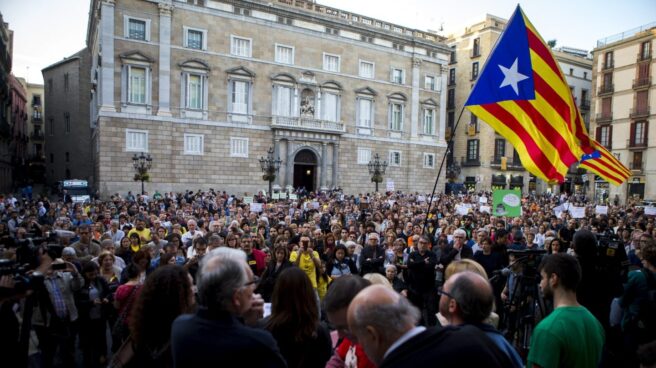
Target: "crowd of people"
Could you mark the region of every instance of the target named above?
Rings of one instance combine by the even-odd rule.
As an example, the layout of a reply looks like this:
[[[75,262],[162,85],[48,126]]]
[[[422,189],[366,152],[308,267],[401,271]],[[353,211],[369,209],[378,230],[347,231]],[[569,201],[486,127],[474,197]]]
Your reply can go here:
[[[603,212],[583,196],[529,194],[522,199],[522,214],[517,217],[495,216],[488,211],[491,193],[425,195],[396,192],[350,195],[337,191],[303,194],[293,200],[272,200],[261,194],[242,197],[212,190],[115,196],[76,205],[67,197],[58,199],[0,196],[0,350],[6,359],[37,367],[64,366],[204,367],[217,365],[259,367],[372,367],[431,366],[542,367],[653,366],[656,362],[656,227],[639,203],[608,203]],[[585,216],[574,218],[567,207],[585,207]]]

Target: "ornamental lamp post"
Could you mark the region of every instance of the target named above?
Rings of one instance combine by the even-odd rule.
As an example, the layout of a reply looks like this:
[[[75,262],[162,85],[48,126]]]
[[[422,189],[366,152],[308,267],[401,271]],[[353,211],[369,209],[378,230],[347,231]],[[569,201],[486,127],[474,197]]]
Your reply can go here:
[[[141,181],[141,192],[142,196],[145,192],[144,187],[144,181],[149,181],[150,177],[148,173],[152,166],[152,159],[150,155],[142,152],[138,157],[135,153],[132,159],[134,168],[136,172],[134,177],[134,181]]]
[[[373,158],[373,160],[369,161],[368,166],[369,173],[372,174],[371,181],[375,183],[375,191],[378,192],[378,184],[382,182],[388,163],[385,161],[381,161],[378,153],[376,153]]]
[[[276,175],[280,168],[282,161],[279,157],[274,159],[274,151],[272,147],[270,147],[267,152],[266,158],[262,156],[259,160],[262,172],[264,171],[263,180],[268,181],[269,196],[273,197],[272,196],[272,184],[276,177]]]

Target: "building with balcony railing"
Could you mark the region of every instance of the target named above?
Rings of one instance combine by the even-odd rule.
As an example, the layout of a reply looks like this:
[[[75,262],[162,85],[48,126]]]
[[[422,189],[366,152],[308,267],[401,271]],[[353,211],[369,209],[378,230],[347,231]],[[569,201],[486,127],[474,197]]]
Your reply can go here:
[[[597,47],[593,52],[593,85],[597,92],[592,98],[592,109],[595,117],[590,130],[602,144],[611,148],[611,152],[633,173],[627,182],[619,187],[609,186],[599,178],[590,176],[589,180],[595,183],[589,194],[599,196],[601,191],[610,191],[610,196],[618,195],[622,199],[635,196],[648,199],[656,198],[656,149],[653,145],[654,139],[650,127],[656,119],[650,107],[656,103],[656,88],[651,75],[656,69],[652,51],[656,43],[656,22],[629,30],[620,34],[608,37],[598,41]]]
[[[136,151],[152,155],[151,190],[179,191],[191,187],[218,187],[233,192],[253,192],[265,188],[258,161],[271,146],[283,162],[273,188],[303,187],[312,190],[340,187],[350,192],[372,191],[367,165],[375,153],[390,158],[385,180],[394,181],[396,190],[431,191],[445,147],[445,119],[447,72],[450,50],[438,35],[309,1],[293,0],[208,0],[200,2],[125,0],[105,1],[93,0],[87,42],[90,51],[92,99],[90,109],[94,155],[94,173],[101,195],[133,189],[131,167],[125,164]]]

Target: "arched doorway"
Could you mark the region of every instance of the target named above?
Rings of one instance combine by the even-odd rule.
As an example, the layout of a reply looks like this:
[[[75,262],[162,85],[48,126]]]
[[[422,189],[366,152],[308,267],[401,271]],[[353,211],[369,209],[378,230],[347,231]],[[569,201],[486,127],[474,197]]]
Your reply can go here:
[[[310,149],[302,149],[294,156],[293,187],[298,188],[304,187],[306,190],[311,191],[315,190],[317,161],[316,155]]]

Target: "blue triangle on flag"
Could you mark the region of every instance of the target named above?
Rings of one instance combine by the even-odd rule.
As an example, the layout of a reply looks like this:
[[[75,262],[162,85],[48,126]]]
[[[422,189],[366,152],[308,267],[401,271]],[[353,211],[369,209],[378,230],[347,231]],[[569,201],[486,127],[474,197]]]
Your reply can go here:
[[[486,104],[512,100],[533,100],[535,96],[533,74],[527,30],[521,9],[519,5],[510,20],[488,59],[467,101],[464,106]]]

